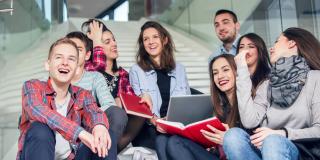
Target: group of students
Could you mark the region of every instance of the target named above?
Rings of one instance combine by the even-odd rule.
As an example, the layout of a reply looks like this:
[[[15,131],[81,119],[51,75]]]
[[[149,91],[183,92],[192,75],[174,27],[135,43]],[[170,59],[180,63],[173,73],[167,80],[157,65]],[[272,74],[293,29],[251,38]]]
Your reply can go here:
[[[151,20],[143,24],[138,39],[138,49],[136,57],[137,64],[132,66],[129,73],[117,65],[118,50],[117,43],[113,34],[103,23],[97,20],[91,19],[82,24],[82,32],[78,31],[69,33],[63,38],[52,44],[45,67],[50,72],[48,81],[32,80],[24,82],[22,93],[22,116],[20,125],[19,149],[17,159],[25,160],[40,159],[117,159],[117,153],[123,150],[130,142],[134,146],[142,146],[155,149],[160,160],[173,159],[181,159],[188,160],[199,159],[204,160],[209,159],[299,159],[299,151],[294,141],[303,139],[320,138],[320,71],[320,54],[320,42],[309,32],[300,28],[289,28],[282,32],[272,48],[269,55],[263,39],[254,33],[249,33],[239,37],[236,49],[237,56],[229,54],[221,54],[210,59],[209,68],[211,97],[215,115],[222,121],[227,131],[221,131],[208,124],[209,131],[201,130],[202,134],[209,140],[220,145],[215,148],[204,148],[200,145],[186,138],[175,135],[169,135],[156,125],[156,120],[160,118],[165,119],[169,101],[171,96],[191,94],[184,66],[174,60],[175,47],[171,35],[163,26]],[[154,114],[153,118],[147,119],[126,114],[122,107],[119,97],[120,93],[134,94],[141,97],[141,103],[147,103]]]

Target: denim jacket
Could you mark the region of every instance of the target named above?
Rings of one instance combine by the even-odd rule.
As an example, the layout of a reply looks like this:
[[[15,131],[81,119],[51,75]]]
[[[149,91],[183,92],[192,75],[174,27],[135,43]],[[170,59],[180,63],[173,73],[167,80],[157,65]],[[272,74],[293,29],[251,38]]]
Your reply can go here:
[[[162,101],[159,89],[157,83],[157,76],[155,71],[151,70],[146,72],[141,69],[137,64],[136,64],[131,67],[129,74],[130,83],[136,95],[140,95],[143,93],[147,93],[151,96],[153,107],[152,112],[159,117],[160,117],[160,109],[162,102]],[[191,94],[190,89],[187,78],[185,69],[183,65],[179,63],[176,63],[176,68],[167,74],[171,77],[170,88],[170,96],[186,95],[190,95]]]

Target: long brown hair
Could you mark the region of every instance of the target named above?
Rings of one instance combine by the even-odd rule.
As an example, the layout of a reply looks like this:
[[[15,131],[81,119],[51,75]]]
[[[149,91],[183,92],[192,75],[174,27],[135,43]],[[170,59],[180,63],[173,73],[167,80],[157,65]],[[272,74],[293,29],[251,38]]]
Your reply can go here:
[[[228,123],[229,127],[234,127],[239,119],[238,103],[237,102],[236,89],[234,89],[233,96],[233,103],[231,104],[228,99],[226,94],[220,90],[218,88],[214,82],[214,77],[213,73],[212,64],[218,59],[222,58],[226,59],[229,64],[230,65],[235,77],[236,77],[236,65],[234,60],[234,56],[230,54],[221,54],[210,61],[209,68],[210,81],[211,99],[213,103],[214,108],[214,112],[220,120],[222,116],[223,118],[221,119],[226,119],[224,123]],[[228,107],[231,111],[228,113],[224,113],[225,110],[224,107]],[[236,88],[236,85],[233,87]]]
[[[107,27],[103,22],[97,19],[88,19],[88,20],[82,23],[81,28],[82,32],[86,33],[91,32],[89,27],[91,22],[92,24],[94,20],[95,21],[99,23],[99,25],[102,25],[102,32],[109,32],[114,36],[111,30],[108,28]],[[117,64],[117,60],[115,58],[113,61],[112,72],[117,72],[119,69]],[[92,45],[91,52],[92,54],[90,56],[89,61],[92,61],[93,59],[93,47]],[[91,44],[93,44],[92,40],[90,38],[89,41],[91,41]]]
[[[249,33],[240,37],[239,42],[237,46],[237,55],[239,52],[240,43],[243,38],[247,38],[251,41],[253,42],[257,49],[258,54],[258,58],[257,65],[255,71],[251,76],[252,86],[252,97],[255,97],[257,88],[263,81],[267,79],[269,74],[271,70],[270,67],[271,65],[269,57],[268,50],[262,38],[258,35],[254,33]]]
[[[175,50],[174,42],[173,41],[170,34],[163,26],[158,23],[154,21],[147,21],[141,28],[140,34],[138,40],[138,51],[136,57],[137,64],[145,71],[149,71],[156,68],[164,69],[169,72],[175,68],[175,62],[174,58],[173,53]],[[147,52],[144,47],[143,38],[143,32],[149,28],[153,28],[157,30],[160,36],[161,41],[163,46],[163,49],[162,54],[160,60],[160,66],[157,66],[155,62],[152,60]],[[163,42],[167,41],[166,42],[166,43]]]
[[[299,28],[294,27],[286,29],[283,33],[283,37],[284,35],[288,40],[292,40],[295,41],[298,49],[298,54],[306,59],[307,63],[312,70],[319,70],[320,68],[320,54],[319,56],[320,48],[320,44],[316,37],[314,37],[314,35],[308,31],[304,29],[300,28]]]

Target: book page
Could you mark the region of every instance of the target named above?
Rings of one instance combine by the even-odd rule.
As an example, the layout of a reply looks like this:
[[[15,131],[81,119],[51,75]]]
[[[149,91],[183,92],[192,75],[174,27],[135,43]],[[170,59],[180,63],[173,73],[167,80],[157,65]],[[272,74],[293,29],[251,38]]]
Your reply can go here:
[[[200,121],[192,123],[187,125],[186,127],[192,126],[204,123],[217,119],[216,117],[211,117],[213,118],[210,118]]]
[[[182,129],[185,127],[182,123],[178,122],[172,122],[160,119],[156,120],[160,123],[166,124],[172,126]]]

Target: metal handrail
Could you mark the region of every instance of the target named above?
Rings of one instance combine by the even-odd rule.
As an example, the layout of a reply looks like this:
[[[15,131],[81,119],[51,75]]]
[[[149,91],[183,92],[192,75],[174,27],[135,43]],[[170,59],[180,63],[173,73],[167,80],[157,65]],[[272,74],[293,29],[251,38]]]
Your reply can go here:
[[[10,9],[0,9],[0,12],[10,12],[14,10],[13,8],[8,8]]]
[[[0,13],[5,13],[10,12],[10,15],[12,15],[14,10],[13,5],[13,0],[11,0],[10,7],[11,8],[1,9],[0,8]],[[1,1],[0,0],[0,2],[1,2]]]

